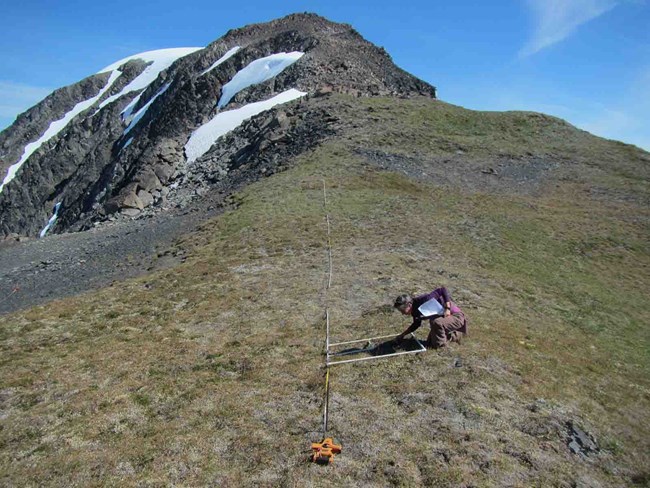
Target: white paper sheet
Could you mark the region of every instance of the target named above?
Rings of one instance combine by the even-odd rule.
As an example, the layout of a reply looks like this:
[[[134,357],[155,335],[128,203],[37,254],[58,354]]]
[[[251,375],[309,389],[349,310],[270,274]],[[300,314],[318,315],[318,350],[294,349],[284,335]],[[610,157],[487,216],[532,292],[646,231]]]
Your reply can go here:
[[[420,306],[418,309],[423,315],[425,317],[436,315],[442,315],[444,311],[443,306],[435,299],[431,299]]]

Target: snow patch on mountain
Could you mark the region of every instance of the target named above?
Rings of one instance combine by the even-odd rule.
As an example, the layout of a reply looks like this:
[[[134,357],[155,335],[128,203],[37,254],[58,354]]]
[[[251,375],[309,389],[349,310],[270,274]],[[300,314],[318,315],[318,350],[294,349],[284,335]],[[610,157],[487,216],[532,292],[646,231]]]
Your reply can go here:
[[[76,116],[94,105],[113,84],[122,73],[116,70],[112,72],[106,85],[100,91],[97,95],[89,99],[78,103],[68,112],[60,119],[51,123],[45,133],[36,141],[27,145],[24,150],[23,154],[18,162],[8,168],[8,172],[0,186],[0,192],[2,192],[3,188],[14,178],[20,168],[30,156],[46,142],[61,132]]]
[[[193,47],[189,48],[174,48],[155,50],[144,52],[129,56],[111,64],[100,70],[97,74],[115,70],[117,69],[129,61],[139,59],[149,63],[170,65],[179,58],[183,57],[203,48],[199,47]]]
[[[217,107],[222,108],[240,91],[252,85],[261,83],[272,78],[294,63],[305,54],[297,51],[288,53],[284,52],[279,53],[255,60],[250,63],[236,74],[229,82],[222,87],[222,95],[218,103]]]
[[[124,145],[120,150],[120,152],[124,150],[130,146],[134,139],[133,137],[132,137],[128,139]]]
[[[116,100],[129,93],[135,91],[143,90],[149,86],[158,76],[163,71],[168,68],[177,60],[194,52],[203,48],[195,47],[193,48],[184,48],[166,49],[146,52],[125,58],[102,69],[99,73],[110,71],[118,71],[118,68],[130,60],[140,59],[150,64],[144,71],[128,84],[117,94],[111,96],[102,102],[99,106],[99,110]],[[140,98],[140,93],[129,105],[125,111],[128,109],[133,110]]]
[[[191,163],[206,153],[218,138],[236,128],[245,120],[264,111],[268,110],[279,104],[283,104],[301,97],[308,93],[294,89],[289,89],[267,100],[248,104],[240,108],[219,113],[207,123],[203,125],[193,132],[185,146],[185,152],[188,162]]]
[[[220,58],[207,69],[202,72],[199,76],[202,76],[211,71],[224,62],[241,49],[240,46],[235,46],[228,51]]]
[[[124,109],[121,113],[122,121],[129,123],[132,115],[132,113],[139,101],[144,91],[143,91],[132,100]],[[99,112],[99,108],[96,113]]]
[[[49,220],[47,225],[42,229],[39,235],[41,239],[42,238],[46,235],[51,228],[56,222],[58,218],[58,213],[61,206],[61,202],[58,202],[54,207],[52,216]]]
[[[131,92],[140,90],[143,92],[158,76],[161,72],[169,67],[177,60],[203,48],[195,47],[193,48],[181,48],[157,50],[137,54],[120,60],[100,70],[97,74],[111,72],[106,86],[94,97],[79,103],[61,119],[52,122],[44,134],[36,141],[27,145],[21,158],[17,163],[9,167],[7,173],[0,187],[0,192],[16,175],[20,168],[28,158],[46,142],[61,132],[70,122],[76,116],[94,105],[110,88],[122,73],[118,68],[130,60],[139,59],[151,64],[138,76],[123,88],[118,94],[110,96],[99,105],[98,111],[110,103]],[[142,93],[128,105],[124,112],[129,116],[139,100]],[[153,97],[151,101],[137,113],[136,118],[140,113],[140,119],[156,97]],[[127,131],[134,126],[132,120]],[[159,92],[156,96],[163,94]]]
[[[156,99],[168,90],[172,83],[171,82],[167,84],[160,90],[134,115],[125,131],[124,130],[124,135],[128,134],[142,118],[144,116],[148,109]]]

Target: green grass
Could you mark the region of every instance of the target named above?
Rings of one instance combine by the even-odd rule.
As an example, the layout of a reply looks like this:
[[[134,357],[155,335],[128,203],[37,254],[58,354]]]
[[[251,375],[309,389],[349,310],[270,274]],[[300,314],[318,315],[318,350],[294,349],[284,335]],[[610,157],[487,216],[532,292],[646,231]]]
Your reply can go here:
[[[621,487],[647,478],[650,426],[649,286],[648,209],[636,201],[596,200],[580,188],[594,184],[619,191],[631,180],[629,194],[648,198],[645,154],[588,136],[553,118],[528,113],[477,113],[435,102],[335,97],[326,101],[350,128],[345,134],[300,157],[292,169],[251,185],[236,196],[237,206],[179,244],[190,251],[187,261],[178,267],[84,295],[3,317],[0,329],[0,482],[4,485],[371,486],[568,486],[572,483]],[[333,341],[402,332],[409,322],[387,306],[402,291],[425,292],[444,283],[471,319],[469,339],[444,351],[333,368],[330,426],[344,450],[330,469],[307,463],[309,442],[321,440],[325,285],[327,277],[326,227],[322,183],[325,178],[332,235],[333,281],[328,297]],[[432,158],[459,150],[486,158],[539,152],[580,162],[606,147],[605,156],[586,165],[584,180],[565,180],[540,195],[492,194],[429,182],[375,169],[356,154],[361,147]],[[595,435],[604,450],[591,462],[572,455],[566,445],[566,425],[571,419]]]

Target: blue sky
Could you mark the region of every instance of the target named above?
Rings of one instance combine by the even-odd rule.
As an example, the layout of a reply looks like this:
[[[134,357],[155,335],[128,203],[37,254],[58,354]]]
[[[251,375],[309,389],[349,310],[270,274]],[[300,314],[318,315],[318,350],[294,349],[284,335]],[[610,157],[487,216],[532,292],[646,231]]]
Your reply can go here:
[[[10,125],[18,114],[33,105],[53,90],[77,81],[126,56],[155,49],[204,46],[223,35],[229,29],[276,18],[294,12],[315,12],[334,21],[350,23],[369,41],[386,48],[397,65],[437,87],[440,99],[475,110],[534,110],[562,117],[576,126],[605,137],[633,143],[650,151],[650,0],[582,0],[420,1],[400,2],[379,0],[354,2],[334,0],[319,2],[294,1],[274,2],[251,0],[245,2],[187,1],[123,1],[101,2],[26,0],[3,5],[0,35],[0,129]]]

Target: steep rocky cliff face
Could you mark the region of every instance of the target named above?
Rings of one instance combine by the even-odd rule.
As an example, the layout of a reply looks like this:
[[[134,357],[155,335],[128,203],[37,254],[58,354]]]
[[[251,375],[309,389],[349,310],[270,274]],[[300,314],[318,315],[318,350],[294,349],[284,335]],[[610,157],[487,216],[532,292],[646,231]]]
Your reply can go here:
[[[189,48],[146,53],[122,60],[74,85],[57,90],[0,134],[0,167],[4,180],[0,195],[0,235],[38,235],[47,224],[56,203],[61,203],[50,233],[84,229],[96,222],[117,215],[129,217],[167,207],[184,205],[187,200],[215,185],[225,192],[231,183],[251,180],[281,169],[285,157],[309,149],[333,131],[333,120],[325,111],[313,106],[311,101],[328,92],[342,92],[362,96],[435,97],[435,89],[395,66],[386,52],[365,40],[349,25],[337,24],[312,14],[296,14],[274,21],[233,30],[205,48]]]

